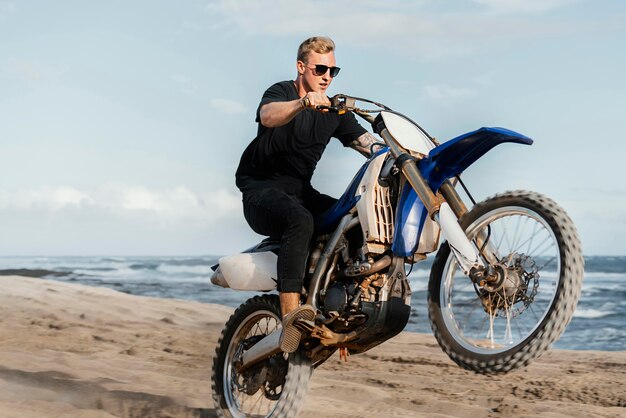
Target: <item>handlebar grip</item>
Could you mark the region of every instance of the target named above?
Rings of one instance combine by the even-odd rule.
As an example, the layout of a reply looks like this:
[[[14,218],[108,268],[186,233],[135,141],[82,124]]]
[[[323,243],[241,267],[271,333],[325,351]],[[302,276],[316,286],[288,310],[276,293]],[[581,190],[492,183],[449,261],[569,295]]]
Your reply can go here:
[[[327,111],[334,113],[336,113],[340,110],[336,107],[323,105],[317,105],[316,108],[318,110],[329,110]]]
[[[346,113],[346,109],[340,107],[334,106],[317,105],[316,108],[318,110],[327,110],[331,113],[337,113],[341,115],[345,113]]]

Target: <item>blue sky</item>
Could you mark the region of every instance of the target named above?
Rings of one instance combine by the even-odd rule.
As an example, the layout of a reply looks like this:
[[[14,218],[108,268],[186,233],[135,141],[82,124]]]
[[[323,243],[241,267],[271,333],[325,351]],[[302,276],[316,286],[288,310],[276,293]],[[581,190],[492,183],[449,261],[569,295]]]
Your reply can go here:
[[[277,81],[295,78],[295,51],[302,40],[317,33],[331,36],[337,44],[336,60],[342,71],[328,91],[372,98],[408,115],[442,141],[482,126],[501,126],[524,133],[537,141],[531,148],[507,144],[497,148],[465,172],[464,180],[480,200],[503,190],[526,188],[547,194],[564,206],[578,226],[586,254],[626,254],[626,189],[621,171],[626,155],[626,5],[623,1],[536,0],[298,1],[19,1],[0,1],[0,255],[170,255],[223,254],[244,249],[259,239],[246,225],[233,175],[242,151],[255,134],[254,111],[265,88]],[[362,162],[362,157],[332,141],[312,181],[319,190],[338,197]]]

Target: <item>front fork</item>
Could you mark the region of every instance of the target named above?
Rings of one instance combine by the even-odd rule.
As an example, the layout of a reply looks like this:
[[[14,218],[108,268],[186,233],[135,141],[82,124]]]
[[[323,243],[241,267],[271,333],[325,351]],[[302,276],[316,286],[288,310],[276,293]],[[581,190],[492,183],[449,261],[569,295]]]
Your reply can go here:
[[[476,243],[468,238],[457,220],[467,212],[467,208],[450,182],[446,180],[440,189],[442,195],[445,200],[440,199],[432,190],[419,171],[415,162],[398,144],[385,127],[380,133],[389,148],[404,176],[416,192],[432,219],[437,222],[457,261],[464,273],[474,281],[482,285],[481,282],[490,281],[492,274],[490,266],[495,264],[498,258],[495,248],[487,241],[487,234],[481,231],[476,238]]]

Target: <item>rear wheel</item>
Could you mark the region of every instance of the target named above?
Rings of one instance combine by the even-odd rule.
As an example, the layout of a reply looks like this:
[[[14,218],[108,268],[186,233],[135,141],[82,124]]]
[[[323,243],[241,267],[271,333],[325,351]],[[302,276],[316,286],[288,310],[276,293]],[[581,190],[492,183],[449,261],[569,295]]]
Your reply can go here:
[[[308,389],[308,385],[312,370],[310,360],[299,351],[291,354],[280,353],[260,362],[239,374],[236,366],[243,353],[264,337],[281,326],[279,298],[275,295],[264,295],[251,298],[239,307],[226,323],[219,341],[213,364],[212,383],[213,398],[217,413],[221,417],[233,418],[248,417],[295,417],[301,406]]]
[[[450,358],[463,367],[483,374],[499,374],[524,366],[543,352],[563,333],[573,314],[580,294],[584,265],[580,242],[572,221],[555,202],[539,194],[525,191],[517,191],[495,196],[477,205],[462,217],[460,223],[469,238],[475,241],[478,235],[488,236],[489,247],[495,250],[497,257],[495,264],[500,280],[481,286],[472,282],[460,269],[447,243],[441,247],[433,264],[429,285],[429,314],[432,328],[439,343]]]

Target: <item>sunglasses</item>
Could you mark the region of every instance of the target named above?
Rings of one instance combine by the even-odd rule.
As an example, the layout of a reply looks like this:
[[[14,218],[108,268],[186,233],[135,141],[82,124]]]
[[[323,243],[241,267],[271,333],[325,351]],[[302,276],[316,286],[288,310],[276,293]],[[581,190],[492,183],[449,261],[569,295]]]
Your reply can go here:
[[[311,68],[313,72],[316,76],[322,76],[326,74],[326,72],[330,70],[330,77],[335,78],[338,74],[341,68],[337,67],[330,67],[326,65],[319,64],[317,64],[313,67],[315,68]]]

